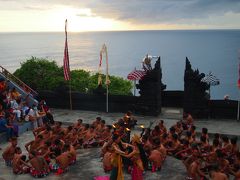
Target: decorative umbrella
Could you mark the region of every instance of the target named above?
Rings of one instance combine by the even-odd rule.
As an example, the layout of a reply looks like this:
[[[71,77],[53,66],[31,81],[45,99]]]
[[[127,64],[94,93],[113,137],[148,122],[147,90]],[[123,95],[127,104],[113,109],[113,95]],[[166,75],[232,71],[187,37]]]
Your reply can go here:
[[[208,72],[210,73],[206,75],[201,81],[206,83],[209,84],[210,87],[209,88],[209,95],[211,98],[210,93],[210,89],[211,86],[215,86],[220,84],[220,81],[217,77],[212,74],[212,72]]]

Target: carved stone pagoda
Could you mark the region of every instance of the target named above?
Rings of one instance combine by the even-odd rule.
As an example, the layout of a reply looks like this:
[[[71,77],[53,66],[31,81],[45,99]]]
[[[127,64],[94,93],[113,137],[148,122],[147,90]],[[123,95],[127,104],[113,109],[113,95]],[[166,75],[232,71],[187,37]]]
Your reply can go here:
[[[136,113],[138,113],[146,115],[159,115],[161,112],[161,94],[162,90],[166,89],[166,85],[162,84],[162,72],[160,60],[160,56],[158,58],[153,69],[151,66],[148,61],[147,67],[143,65],[146,72],[146,74],[143,78],[142,80],[139,80],[139,84],[136,85],[136,88],[140,90],[139,91],[140,96],[138,99],[134,109],[135,109]]]
[[[205,74],[203,73],[199,73],[199,70],[193,70],[191,66],[190,62],[186,56],[186,61],[184,79],[184,104],[183,102],[184,108],[184,112],[192,114],[195,117],[201,118],[209,116],[208,115],[208,104],[209,96],[207,92],[206,92],[209,88],[208,84],[204,82],[202,82],[202,80],[205,76]]]

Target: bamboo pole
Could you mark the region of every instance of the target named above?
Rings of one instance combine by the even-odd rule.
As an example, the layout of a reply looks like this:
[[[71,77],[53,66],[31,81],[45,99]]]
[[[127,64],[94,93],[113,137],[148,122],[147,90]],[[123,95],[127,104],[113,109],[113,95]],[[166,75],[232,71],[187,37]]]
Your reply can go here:
[[[71,83],[71,78],[69,81],[69,98],[70,110],[72,110],[72,96]]]

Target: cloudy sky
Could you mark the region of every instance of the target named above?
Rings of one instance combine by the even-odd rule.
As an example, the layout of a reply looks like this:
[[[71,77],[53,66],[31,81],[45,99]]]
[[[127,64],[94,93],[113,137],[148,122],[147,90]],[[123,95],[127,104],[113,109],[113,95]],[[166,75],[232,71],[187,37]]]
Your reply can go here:
[[[240,0],[0,0],[0,32],[32,32],[49,31],[62,31],[64,26],[64,22],[67,17],[69,24],[69,31],[85,31],[120,30],[139,30],[176,29],[240,29]]]

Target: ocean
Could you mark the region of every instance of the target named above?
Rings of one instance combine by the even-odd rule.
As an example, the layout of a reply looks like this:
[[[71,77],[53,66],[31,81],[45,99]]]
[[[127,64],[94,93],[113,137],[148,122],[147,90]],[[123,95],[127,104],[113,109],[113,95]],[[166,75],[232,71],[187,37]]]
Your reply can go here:
[[[183,90],[184,84],[184,80],[185,58],[188,57],[194,69],[199,69],[200,72],[207,74],[211,71],[220,81],[220,85],[211,87],[211,99],[223,99],[224,95],[228,94],[231,99],[238,99],[239,95],[239,91],[237,87],[238,71],[238,51],[240,48],[240,30],[166,30],[162,31],[130,31],[108,32],[92,32],[68,33],[68,41],[70,60],[70,69],[83,69],[95,72],[97,71],[99,62],[99,52],[103,43],[107,44],[109,59],[109,70],[110,74],[119,76],[126,78],[129,72],[131,72],[134,68],[141,69],[141,64],[143,57],[147,54],[155,56],[161,56],[161,61],[163,77],[162,80],[167,86],[167,90]],[[43,58],[48,58],[56,61],[58,65],[62,65],[64,45],[65,38],[63,33],[58,32],[56,33],[0,33],[0,64],[11,72],[13,72],[20,67],[20,63],[33,56]]]

